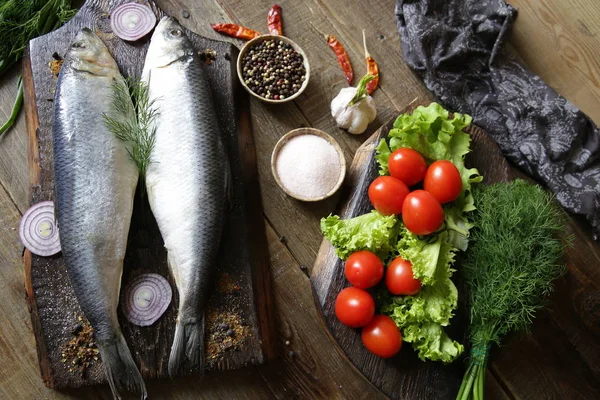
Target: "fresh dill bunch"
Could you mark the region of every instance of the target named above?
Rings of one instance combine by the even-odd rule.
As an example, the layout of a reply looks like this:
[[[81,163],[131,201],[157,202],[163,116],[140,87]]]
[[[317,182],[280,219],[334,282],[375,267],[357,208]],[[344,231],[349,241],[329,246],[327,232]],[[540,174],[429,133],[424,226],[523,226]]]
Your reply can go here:
[[[58,28],[75,14],[76,10],[71,8],[71,0],[5,0],[0,3],[0,48],[0,75],[8,68],[20,59],[30,39],[40,36]]]
[[[471,355],[468,369],[456,399],[467,399],[472,395],[474,400],[482,400],[485,371],[489,349],[492,344],[500,344],[502,337],[511,332],[528,331],[536,312],[546,304],[548,295],[553,291],[553,281],[565,273],[566,269],[561,260],[565,244],[571,244],[571,237],[563,238],[566,225],[566,215],[555,200],[552,194],[522,180],[516,180],[509,183],[500,183],[473,189],[478,208],[475,214],[475,228],[472,232],[469,249],[460,268],[469,291],[470,319],[469,333],[471,344]]]
[[[43,35],[56,29],[73,17],[77,10],[71,8],[71,0],[0,0],[0,76],[20,59],[30,39]],[[9,119],[0,128],[0,136],[14,125],[23,102],[23,90],[21,78],[19,78],[17,95]]]
[[[110,131],[119,139],[126,143],[129,156],[135,163],[140,173],[142,179],[144,180],[150,160],[151,153],[154,146],[156,129],[152,123],[157,114],[157,109],[154,104],[149,98],[148,84],[138,79],[128,78],[125,84],[119,81],[113,82],[112,106],[116,117],[104,116],[104,120]]]

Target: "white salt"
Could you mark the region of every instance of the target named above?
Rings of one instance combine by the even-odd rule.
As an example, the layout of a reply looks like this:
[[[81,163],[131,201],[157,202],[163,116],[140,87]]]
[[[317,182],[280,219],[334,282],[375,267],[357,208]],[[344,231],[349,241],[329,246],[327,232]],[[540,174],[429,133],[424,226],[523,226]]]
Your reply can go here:
[[[338,181],[341,173],[341,165],[339,155],[335,148],[326,140],[318,136],[310,134],[302,134],[294,137],[287,141],[280,150],[276,160],[276,172],[283,186],[290,192],[305,198],[317,198],[326,195],[334,188]]]

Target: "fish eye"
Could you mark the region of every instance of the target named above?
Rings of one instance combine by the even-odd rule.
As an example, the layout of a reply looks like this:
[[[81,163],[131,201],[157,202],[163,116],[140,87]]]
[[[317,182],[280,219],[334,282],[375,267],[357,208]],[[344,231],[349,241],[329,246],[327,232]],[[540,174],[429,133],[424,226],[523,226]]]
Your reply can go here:
[[[85,43],[81,42],[74,42],[72,45],[73,48],[86,48],[86,47]]]
[[[169,34],[174,37],[178,37],[182,36],[182,31],[179,29],[171,29],[173,30],[169,31]]]

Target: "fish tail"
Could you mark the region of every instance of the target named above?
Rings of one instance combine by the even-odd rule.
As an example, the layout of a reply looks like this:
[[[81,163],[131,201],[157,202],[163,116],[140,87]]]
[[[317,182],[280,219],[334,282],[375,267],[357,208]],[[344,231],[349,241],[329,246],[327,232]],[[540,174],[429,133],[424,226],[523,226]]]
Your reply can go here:
[[[107,379],[115,399],[121,399],[120,392],[124,390],[131,392],[136,392],[141,394],[141,400],[147,399],[147,392],[145,384],[140,372],[135,363],[122,333],[118,332],[116,339],[106,341],[98,340],[98,346],[105,371]]]
[[[179,320],[176,325],[175,335],[170,355],[168,367],[169,374],[172,378],[182,369],[182,365],[186,357],[193,366],[197,366],[203,369],[204,365],[204,318],[190,320]]]

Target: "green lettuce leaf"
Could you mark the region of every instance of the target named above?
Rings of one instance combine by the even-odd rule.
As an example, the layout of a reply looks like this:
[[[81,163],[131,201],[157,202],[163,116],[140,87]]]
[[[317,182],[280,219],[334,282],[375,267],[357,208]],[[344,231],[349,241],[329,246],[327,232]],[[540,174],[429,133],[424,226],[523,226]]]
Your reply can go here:
[[[468,231],[472,226],[465,213],[475,210],[473,198],[471,191],[471,184],[479,182],[483,179],[476,168],[467,169],[464,164],[464,158],[470,151],[471,136],[462,130],[473,122],[470,116],[457,113],[453,113],[453,118],[449,120],[449,112],[437,103],[432,103],[426,107],[421,106],[416,108],[413,113],[400,115],[396,120],[386,139],[382,139],[376,149],[376,159],[379,165],[379,173],[383,175],[388,174],[387,159],[392,152],[402,147],[409,147],[421,153],[429,164],[438,160],[449,160],[455,165],[461,175],[462,183],[462,191],[458,198],[444,207],[446,215],[446,227],[453,231],[450,238],[452,244],[462,250],[466,250],[467,244]]]
[[[443,330],[443,326],[448,326],[457,306],[458,298],[458,290],[450,278],[454,270],[450,267],[454,260],[454,249],[448,241],[448,232],[441,232],[433,243],[428,243],[412,234],[407,235],[402,226],[401,231],[403,236],[396,246],[402,257],[412,262],[414,275],[420,279],[423,285],[421,290],[416,296],[383,296],[383,304],[381,312],[390,316],[402,331],[404,341],[411,343],[421,359],[446,362],[450,362],[456,359],[463,351],[463,346],[449,338]],[[422,249],[420,254],[418,248]],[[422,260],[419,254],[423,256]]]
[[[418,357],[422,360],[440,361],[444,363],[449,363],[455,360],[464,350],[463,345],[451,339],[440,325],[435,323],[426,323],[418,326],[413,324],[403,331],[403,338],[409,337],[414,350],[418,353]]]
[[[411,262],[414,276],[422,282],[422,290],[416,296],[392,296],[383,286],[379,294],[380,312],[390,316],[402,331],[404,341],[411,343],[421,359],[447,363],[456,359],[464,351],[463,346],[449,337],[444,330],[450,323],[458,302],[458,292],[451,279],[456,252],[467,248],[469,231],[473,225],[467,216],[475,207],[471,190],[471,185],[482,180],[477,170],[465,168],[464,157],[469,151],[471,137],[462,130],[471,123],[471,117],[456,113],[449,119],[450,114],[437,103],[433,103],[426,107],[419,107],[411,114],[400,115],[386,138],[381,140],[376,149],[376,158],[381,176],[389,173],[387,161],[391,153],[400,147],[410,147],[421,153],[429,164],[437,160],[450,160],[460,172],[462,181],[462,192],[456,200],[445,205],[445,226],[436,233],[425,236],[418,236],[409,231],[401,222],[392,217],[385,217],[375,212],[359,217],[344,221],[335,216],[330,216],[321,220],[321,229],[328,240],[335,246],[338,256],[344,260],[354,251],[365,249],[375,252],[382,260],[387,261],[399,256]]]
[[[454,260],[455,250],[449,240],[449,231],[444,231],[437,235],[429,237],[420,237],[411,232],[402,224],[400,224],[399,232],[400,238],[396,246],[396,254],[411,262],[414,276],[421,281],[422,285],[433,285],[436,281],[436,277],[439,273],[438,270],[444,270],[449,269]]]
[[[401,256],[413,264],[413,273],[421,282],[423,286],[420,292],[414,296],[397,296],[389,298],[382,311],[390,315],[401,328],[411,324],[417,324],[425,322],[434,322],[447,327],[457,305],[458,295],[456,287],[450,278],[454,271],[451,267],[454,257],[454,250],[447,240],[447,232],[442,232],[434,243],[425,245],[423,255],[426,261],[421,260],[418,251],[414,251],[423,244],[422,240],[414,239],[410,242],[410,246],[417,246],[412,248],[408,248],[404,236],[397,245],[403,253]]]
[[[393,249],[398,237],[397,220],[395,216],[385,216],[374,210],[370,213],[366,214],[350,219],[343,220],[334,214],[321,219],[321,230],[324,236],[335,248],[336,253],[341,260],[346,260],[352,253],[361,250],[368,250],[378,255],[381,259],[385,260]]]

